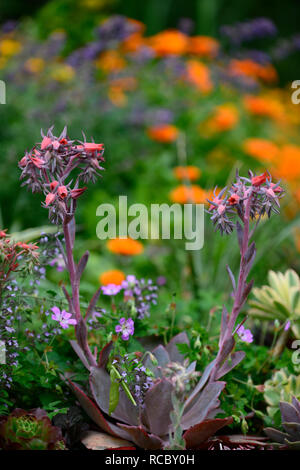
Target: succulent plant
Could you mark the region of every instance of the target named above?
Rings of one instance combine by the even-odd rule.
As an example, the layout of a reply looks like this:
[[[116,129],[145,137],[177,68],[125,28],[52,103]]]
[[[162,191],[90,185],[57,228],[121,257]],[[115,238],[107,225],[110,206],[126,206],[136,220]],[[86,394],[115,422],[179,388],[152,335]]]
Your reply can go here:
[[[300,279],[297,273],[293,270],[289,269],[285,273],[269,271],[268,276],[269,285],[266,285],[260,288],[254,288],[252,292],[253,292],[255,299],[249,301],[250,307],[249,314],[262,320],[273,321],[276,319],[283,323],[290,322],[292,331],[297,338],[300,338]]]
[[[289,373],[288,368],[284,368],[275,372],[271,378],[264,383],[264,398],[267,404],[268,404],[267,409],[268,414],[276,424],[277,422],[277,414],[279,414],[279,406],[280,402],[285,402],[292,403],[292,397],[294,396],[299,399],[300,397],[300,377]]]
[[[15,409],[10,415],[0,417],[0,449],[5,450],[65,450],[65,444],[59,427],[52,426],[51,422],[45,411],[39,408],[28,411],[21,409]]]
[[[111,379],[106,367],[110,350],[109,344],[100,353],[97,367],[91,367],[85,362],[90,371],[90,386],[91,398],[79,388],[76,384],[69,380],[70,385],[82,406],[90,417],[100,428],[113,436],[117,436],[132,442],[140,448],[149,449],[159,449],[168,447],[170,443],[169,438],[175,430],[173,426],[172,411],[174,415],[174,397],[180,393],[182,408],[182,412],[180,416],[180,427],[185,447],[192,448],[205,441],[221,428],[232,422],[232,418],[214,419],[219,410],[219,402],[218,398],[226,383],[218,380],[207,384],[213,363],[206,368],[197,384],[186,395],[182,394],[186,380],[194,373],[196,363],[194,362],[184,369],[184,356],[178,351],[177,344],[182,343],[190,344],[185,333],[180,333],[171,340],[166,347],[159,345],[151,353],[145,356],[144,365],[153,372],[153,381],[143,397],[143,401],[135,406],[129,399],[126,393],[121,389],[119,393],[119,402],[113,412],[109,414]],[[82,357],[82,351],[73,343],[78,355]]]
[[[293,396],[291,404],[286,402],[280,402],[280,410],[281,414],[282,426],[285,432],[280,431],[276,429],[270,428],[265,428],[264,430],[268,437],[273,440],[282,448],[287,448],[295,450],[300,450],[300,403],[295,396],[294,398]]]

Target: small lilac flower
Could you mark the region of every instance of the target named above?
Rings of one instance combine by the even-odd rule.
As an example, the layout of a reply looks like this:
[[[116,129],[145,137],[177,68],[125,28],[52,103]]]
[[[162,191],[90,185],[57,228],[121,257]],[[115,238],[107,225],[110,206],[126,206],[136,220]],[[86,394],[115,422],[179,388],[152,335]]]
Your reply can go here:
[[[105,286],[102,286],[102,291],[104,295],[113,296],[118,294],[122,288],[120,285],[110,284],[109,284]]]
[[[287,321],[284,327],[284,331],[288,331],[289,330],[291,325],[290,321]]]
[[[247,343],[252,343],[253,341],[253,336],[250,330],[249,329],[245,329],[243,325],[242,325],[238,328],[237,333],[241,340]]]
[[[61,272],[65,270],[65,263],[62,255],[60,253],[56,258],[52,259],[49,263],[50,266],[56,266],[56,270],[59,272]]]
[[[52,320],[59,322],[60,326],[64,329],[66,329],[71,325],[76,325],[77,321],[76,320],[71,318],[72,314],[67,312],[64,310],[61,311],[58,307],[54,306],[51,310],[53,313],[52,317],[51,315]]]
[[[118,333],[122,333],[121,338],[126,341],[129,339],[130,335],[133,335],[134,333],[134,322],[130,317],[127,321],[124,317],[122,317],[119,322],[119,324],[115,327],[115,331]]]

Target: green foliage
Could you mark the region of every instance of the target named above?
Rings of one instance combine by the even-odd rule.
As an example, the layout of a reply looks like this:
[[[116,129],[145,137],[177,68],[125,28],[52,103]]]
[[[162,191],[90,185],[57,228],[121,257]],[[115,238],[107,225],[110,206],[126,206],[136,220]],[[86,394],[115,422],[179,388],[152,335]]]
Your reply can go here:
[[[0,417],[0,449],[5,450],[65,450],[65,444],[62,438],[61,430],[51,425],[51,422],[45,411],[41,409],[36,409],[29,412],[21,409],[17,409],[6,417]]]
[[[255,298],[249,302],[250,306],[249,314],[257,318],[267,321],[279,320],[283,324],[290,320],[292,330],[296,338],[300,338],[300,280],[298,275],[294,270],[290,269],[284,273],[271,271],[268,274],[268,278],[269,284],[262,287],[253,289],[253,294]]]
[[[290,372],[286,367],[275,372],[269,380],[264,383],[264,399],[267,404],[267,410],[268,416],[272,419],[266,419],[266,423],[270,425],[271,424],[280,425],[280,413],[279,406],[280,402],[286,402],[291,403],[293,396],[299,399],[300,397],[300,376],[292,374]]]

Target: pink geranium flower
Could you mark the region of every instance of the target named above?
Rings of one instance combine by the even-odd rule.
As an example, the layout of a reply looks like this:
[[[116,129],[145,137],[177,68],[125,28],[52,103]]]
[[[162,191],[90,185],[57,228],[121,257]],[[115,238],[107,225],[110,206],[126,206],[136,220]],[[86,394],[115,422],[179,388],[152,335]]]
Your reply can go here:
[[[110,284],[109,284],[105,286],[102,286],[102,291],[104,295],[106,295],[113,296],[118,294],[122,288],[120,285]]]
[[[67,312],[64,310],[61,311],[57,306],[55,306],[50,310],[53,312],[52,317],[51,315],[52,320],[59,322],[60,326],[64,329],[66,329],[71,325],[76,325],[77,321],[76,320],[71,318],[72,314]]]
[[[237,333],[240,339],[245,342],[248,343],[252,343],[253,341],[253,337],[252,332],[248,329],[244,329],[246,328],[242,325],[237,329]]]

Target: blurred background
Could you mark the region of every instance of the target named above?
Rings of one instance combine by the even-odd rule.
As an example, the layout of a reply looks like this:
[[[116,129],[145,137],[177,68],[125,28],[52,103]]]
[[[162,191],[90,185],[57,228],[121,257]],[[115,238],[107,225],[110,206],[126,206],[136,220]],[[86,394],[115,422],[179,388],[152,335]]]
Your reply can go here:
[[[205,248],[198,253],[187,253],[179,240],[150,240],[143,242],[142,253],[125,256],[111,252],[96,236],[96,207],[103,202],[117,203],[119,195],[127,195],[130,203],[186,202],[190,200],[206,203],[215,188],[220,188],[232,179],[236,168],[246,175],[249,167],[258,172],[269,170],[275,178],[281,179],[287,194],[281,216],[263,223],[258,233],[258,257],[254,268],[257,281],[263,283],[270,268],[283,270],[288,266],[300,271],[299,255],[300,243],[299,233],[300,169],[299,107],[291,102],[291,82],[300,78],[300,51],[299,2],[295,0],[280,1],[194,0],[150,0],[143,2],[136,0],[60,0],[21,2],[12,0],[0,3],[0,78],[6,82],[6,105],[0,105],[1,120],[0,137],[1,148],[0,171],[0,225],[21,240],[35,239],[41,231],[53,230],[41,205],[41,195],[32,195],[20,187],[18,162],[40,139],[40,130],[54,126],[54,134],[59,135],[66,124],[70,138],[81,139],[83,130],[87,138],[104,143],[106,160],[104,178],[81,197],[78,216],[79,250],[86,245],[92,253],[85,285],[87,291],[94,289],[104,271],[114,269],[154,278],[163,277],[167,287],[186,301],[182,309],[187,312],[194,308],[207,312],[228,285],[224,270],[225,262],[231,260],[232,270],[239,257],[234,240],[211,235],[212,227],[207,215]]]

